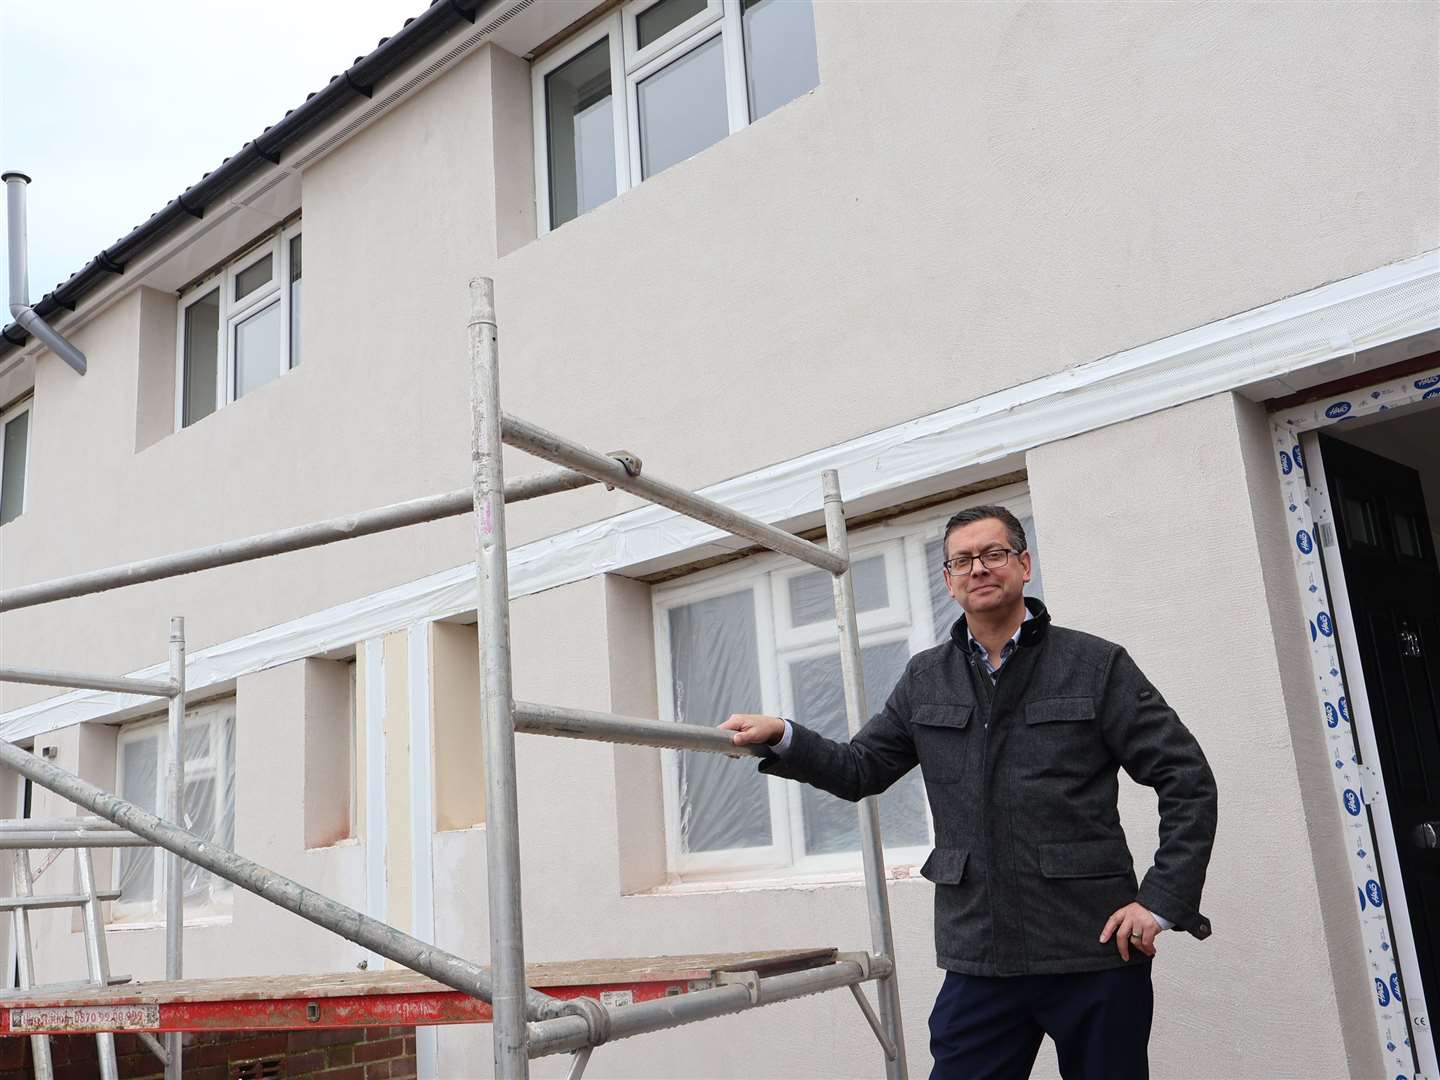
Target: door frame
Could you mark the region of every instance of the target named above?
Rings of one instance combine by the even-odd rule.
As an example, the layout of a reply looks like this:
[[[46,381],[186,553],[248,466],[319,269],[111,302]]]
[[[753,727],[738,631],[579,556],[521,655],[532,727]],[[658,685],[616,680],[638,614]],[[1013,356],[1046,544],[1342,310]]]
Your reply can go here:
[[[1334,550],[1334,519],[1316,432],[1349,420],[1440,396],[1440,367],[1272,414],[1270,419],[1291,554],[1310,641],[1310,658],[1321,707],[1319,720],[1334,767],[1330,773],[1341,812],[1349,865],[1358,902],[1357,916],[1372,984],[1368,987],[1387,1073],[1440,1077],[1435,1047],[1434,1003],[1426,1003],[1418,975],[1418,963],[1397,857],[1397,841],[1387,812],[1375,808],[1387,798],[1380,770],[1368,764],[1378,760],[1373,719],[1369,708],[1343,569],[1336,558],[1322,566],[1322,546]],[[1411,1041],[1412,1030],[1429,1035]]]

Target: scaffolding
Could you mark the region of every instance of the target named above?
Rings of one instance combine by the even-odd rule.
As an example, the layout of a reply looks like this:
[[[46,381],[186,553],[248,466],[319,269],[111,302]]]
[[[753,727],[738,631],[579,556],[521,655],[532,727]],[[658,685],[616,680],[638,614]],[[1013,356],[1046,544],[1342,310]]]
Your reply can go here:
[[[165,983],[150,984],[155,1020],[126,1025],[126,1030],[165,1032],[166,1080],[181,1076],[180,1030],[186,1030],[183,1008],[168,1022],[160,1020],[161,987],[182,987],[182,868],[187,861],[439,984],[440,997],[461,995],[489,1006],[482,1012],[457,1006],[447,1022],[492,1021],[495,1071],[500,1080],[528,1078],[531,1058],[572,1053],[571,1080],[578,1080],[595,1048],[605,1043],[829,990],[848,988],[881,1047],[887,1080],[905,1080],[907,1071],[879,817],[874,798],[857,804],[871,947],[856,953],[821,950],[787,966],[716,964],[700,988],[613,1004],[594,996],[545,993],[527,981],[522,918],[515,742],[517,732],[743,757],[764,755],[762,748],[736,746],[724,730],[514,701],[512,694],[504,504],[597,483],[625,491],[831,573],[847,720],[853,733],[867,716],[844,508],[836,472],[822,474],[825,547],[644,473],[640,461],[628,452],[599,453],[501,411],[493,282],[478,277],[470,282],[468,341],[472,425],[471,488],[0,592],[0,613],[469,513],[474,513],[480,677],[479,713],[485,745],[490,964],[481,965],[428,944],[180,827],[184,777],[185,644],[183,619],[171,620],[168,679],[163,682],[0,667],[0,680],[114,691],[167,699],[169,754],[164,817],[128,802],[13,744],[0,739],[0,763],[108,822],[47,830],[18,826],[0,842],[1,847],[78,847],[150,844],[166,850]],[[557,471],[506,483],[501,465],[504,444],[560,466]],[[867,980],[877,983],[878,1015],[860,986]]]

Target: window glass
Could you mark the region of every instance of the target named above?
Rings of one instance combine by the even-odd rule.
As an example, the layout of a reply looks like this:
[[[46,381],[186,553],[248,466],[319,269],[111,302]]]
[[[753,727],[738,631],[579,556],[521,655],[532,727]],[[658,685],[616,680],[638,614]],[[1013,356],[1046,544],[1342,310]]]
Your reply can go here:
[[[703,150],[730,133],[721,38],[717,35],[705,44],[674,61],[638,84],[639,120],[642,176],[649,177]]]
[[[182,426],[187,426],[210,414],[216,406],[218,359],[220,292],[216,289],[185,309],[183,353],[184,361]]]
[[[842,741],[849,739],[839,653],[799,661],[789,665],[795,711],[795,720],[829,738]],[[806,855],[859,851],[858,816],[854,805],[802,784],[801,793]],[[880,796],[881,833],[886,847],[920,846],[930,842],[924,790],[919,769],[914,769]],[[908,642],[903,640],[862,648],[862,662],[869,718],[881,709],[909,660]]]
[[[562,224],[616,196],[615,136],[611,84],[609,39],[605,38],[545,77],[552,228]]]
[[[198,707],[185,721],[185,777],[181,824],[205,840],[233,850],[235,767],[234,736],[234,702],[230,701]],[[165,781],[169,760],[166,725],[150,723],[138,731],[123,731],[119,745],[119,795],[154,813],[165,814]],[[164,860],[156,856],[156,848],[121,848],[118,875],[121,907],[129,907],[129,914],[147,918],[157,916],[166,891]],[[231,900],[233,886],[205,870],[188,863],[183,866],[183,886],[186,908],[214,911],[217,900]]]
[[[823,622],[834,623],[833,577],[827,571],[813,571],[791,578],[788,583],[792,627],[798,627]],[[852,567],[852,581],[857,613],[886,608],[890,602],[883,554],[857,560]]]
[[[753,590],[745,590],[677,607],[669,612],[669,622],[675,717],[680,722],[712,728],[733,713],[763,713]],[[725,756],[709,754],[680,754],[679,763],[682,849],[693,852],[768,846],[772,841],[766,778],[752,767],[740,768]]]
[[[290,328],[290,354],[289,361],[291,368],[299,365],[301,358],[301,342],[300,337],[301,315],[301,236],[296,236],[290,240]]]
[[[273,276],[272,256],[267,254],[265,257],[242,270],[235,277],[234,299],[238,301],[271,281]]]
[[[818,63],[811,0],[745,0],[742,20],[751,119],[755,120],[818,86]]]
[[[713,726],[735,711],[783,715],[834,740],[847,740],[848,729],[838,641],[817,638],[813,624],[832,618],[828,574],[796,573],[784,562],[765,555],[748,569],[742,564],[715,577],[704,600],[690,600],[694,586],[683,583],[658,587],[657,633],[669,649],[669,669],[660,675],[671,680],[675,720]],[[853,866],[859,840],[855,807],[804,785],[760,783],[762,774],[715,755],[674,754],[666,799],[680,811],[681,843],[675,844],[679,872],[766,868],[788,854],[801,872],[832,872]],[[949,514],[938,510],[935,517],[882,527],[852,538],[866,553],[853,564],[858,607],[880,615],[864,621],[860,643],[868,718],[881,710],[911,657],[946,638],[961,609],[943,588],[940,531]],[[933,833],[919,769],[899,779],[878,801],[885,845],[902,862],[918,862]],[[1042,596],[1034,526],[1024,496],[1013,495],[1013,509],[1025,529],[1032,558],[1032,579],[1026,594]],[[775,595],[781,601],[772,608],[758,600]],[[929,585],[929,604],[919,590],[922,579]]]
[[[24,505],[28,445],[29,409],[14,416],[4,424],[3,440],[0,444],[0,465],[4,469],[0,474],[0,526],[21,515]]]
[[[689,19],[703,12],[707,6],[706,0],[662,0],[639,13],[636,19],[637,41],[639,48],[643,49]]]
[[[280,303],[276,301],[235,324],[235,395],[237,399],[277,377],[282,371]]]
[[[154,733],[142,738],[124,741],[120,744],[120,796],[152,813],[157,812],[157,798],[160,784],[159,767],[160,727]],[[156,849],[152,847],[120,848],[119,865],[120,903],[151,902],[155,897]]]

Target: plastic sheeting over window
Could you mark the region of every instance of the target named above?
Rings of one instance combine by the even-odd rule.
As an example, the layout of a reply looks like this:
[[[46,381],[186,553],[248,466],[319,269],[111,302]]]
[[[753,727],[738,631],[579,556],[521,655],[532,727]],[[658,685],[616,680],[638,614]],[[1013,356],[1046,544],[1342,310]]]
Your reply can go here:
[[[848,738],[830,575],[766,555],[721,574],[657,589],[658,630],[668,661],[672,714],[678,722],[714,727],[732,713],[782,714],[838,742]],[[811,787],[765,777],[748,762],[701,754],[672,754],[668,794],[678,843],[671,842],[676,871],[705,873],[790,865],[818,872],[845,868],[859,849],[858,821],[854,806]],[[855,533],[853,571],[868,714],[879,712],[912,655],[946,638],[961,610],[946,591],[941,571],[942,532],[949,514],[939,510],[933,518]],[[885,847],[903,860],[919,861],[933,834],[920,770],[913,770],[878,798]],[[1027,533],[1032,559],[1038,559],[1028,501],[1022,494],[1010,500]],[[1038,561],[1026,594],[1041,596]]]
[[[670,613],[670,641],[676,718],[681,722],[712,727],[733,713],[763,712],[753,589],[745,590],[674,608]],[[766,779],[753,768],[738,768],[727,758],[706,754],[686,754],[679,758],[682,847],[687,851],[708,851],[769,846],[772,838]]]
[[[198,707],[188,712],[184,730],[185,778],[182,825],[209,841],[233,850],[235,802],[234,701],[229,700]],[[163,816],[165,775],[169,761],[165,724],[149,722],[122,731],[119,746],[119,795]],[[118,878],[121,895],[116,912],[122,916],[157,915],[163,906],[165,888],[163,860],[155,848],[121,848]],[[214,914],[229,908],[233,895],[233,885],[187,862],[183,875],[186,914]]]
[[[788,664],[795,705],[795,720],[832,739],[845,741],[848,735],[839,652]],[[853,805],[807,785],[801,788],[806,854],[819,854],[860,850],[858,816]],[[888,847],[909,847],[930,842],[924,791],[919,771],[914,769],[880,797],[882,835]],[[862,661],[869,716],[879,711],[903,672],[909,656],[908,643],[904,640],[862,648]]]

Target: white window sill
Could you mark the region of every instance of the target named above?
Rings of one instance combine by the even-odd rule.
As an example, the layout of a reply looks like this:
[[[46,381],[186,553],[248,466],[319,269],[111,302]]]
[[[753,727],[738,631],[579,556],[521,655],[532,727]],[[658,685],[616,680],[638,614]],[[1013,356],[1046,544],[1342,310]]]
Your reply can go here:
[[[662,896],[783,890],[857,887],[863,884],[863,871],[858,867],[852,870],[808,873],[797,869],[771,869],[743,875],[736,873],[671,881],[648,890],[626,894],[630,896]],[[921,880],[919,866],[911,863],[887,867],[886,879],[893,882]]]
[[[105,926],[107,932],[122,932],[164,930],[165,925],[163,920],[147,918],[142,921],[138,918],[134,921],[112,921]],[[188,917],[183,920],[183,926],[187,928],[229,925],[233,923],[233,913],[211,914]]]

